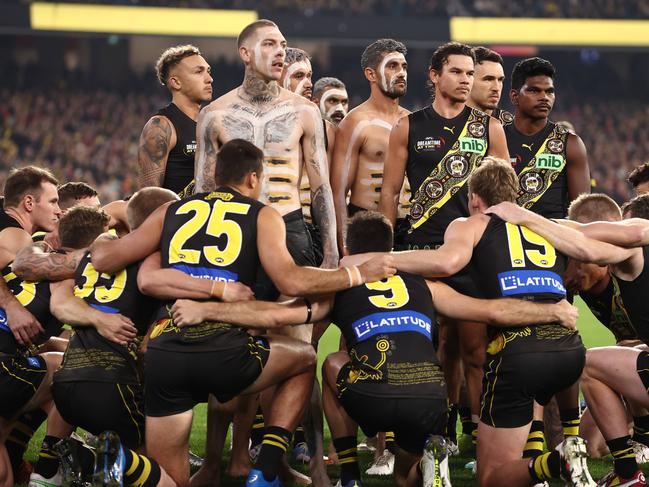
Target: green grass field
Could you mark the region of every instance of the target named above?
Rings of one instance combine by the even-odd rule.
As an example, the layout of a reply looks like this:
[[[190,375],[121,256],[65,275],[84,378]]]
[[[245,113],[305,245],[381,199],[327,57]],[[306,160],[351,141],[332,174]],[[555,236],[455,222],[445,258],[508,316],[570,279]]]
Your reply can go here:
[[[587,348],[613,344],[613,338],[610,332],[601,326],[582,302],[578,300],[577,304],[580,309],[579,329]],[[472,459],[466,452],[470,446],[469,438],[464,438],[460,440],[461,455],[451,459],[451,476],[454,487],[474,486],[475,482],[471,472],[465,469],[464,465]],[[200,455],[204,452],[205,430],[205,405],[200,405],[196,407],[191,440],[191,449]],[[330,351],[337,351],[339,340],[339,330],[331,326],[322,339],[319,348],[319,366]],[[588,461],[594,478],[597,479],[603,476],[610,470],[612,463],[610,459]],[[366,487],[385,487],[394,485],[392,479],[385,477],[372,477],[364,476],[362,484]],[[32,441],[27,455],[28,459],[35,461],[43,433],[42,428]],[[222,477],[221,487],[240,486],[244,484],[244,480]],[[371,454],[361,454],[361,468],[365,470],[371,461]],[[330,477],[335,484],[338,478],[338,467],[330,465],[329,470]],[[325,431],[326,443],[329,443],[329,432]],[[227,456],[223,461],[224,471],[227,461]],[[551,485],[562,485],[559,481]],[[298,469],[306,473],[303,467]]]

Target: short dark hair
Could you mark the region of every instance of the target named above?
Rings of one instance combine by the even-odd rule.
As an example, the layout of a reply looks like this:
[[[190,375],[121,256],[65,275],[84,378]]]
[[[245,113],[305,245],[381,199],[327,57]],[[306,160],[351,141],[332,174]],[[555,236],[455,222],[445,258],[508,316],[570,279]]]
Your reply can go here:
[[[251,23],[244,28],[240,33],[237,39],[237,47],[240,48],[246,40],[255,34],[258,29],[265,27],[278,27],[276,23],[270,20],[266,19],[260,19],[256,21]]]
[[[556,71],[552,63],[544,59],[537,57],[524,59],[516,63],[513,69],[511,77],[511,88],[518,91],[526,82],[529,77],[540,76],[547,76],[553,79]]]
[[[503,65],[504,61],[501,55],[495,51],[483,46],[477,46],[472,49],[475,56],[475,63],[480,64],[485,61],[494,62]]]
[[[77,200],[94,197],[98,196],[98,192],[91,186],[83,182],[68,182],[58,187],[59,207],[63,210],[67,210],[76,204]]]
[[[378,212],[374,211],[361,211],[353,216],[350,220],[348,225],[346,239],[346,246],[350,254],[356,254],[370,252],[387,252],[391,250],[393,246],[393,229],[391,223],[385,216]]]
[[[383,58],[385,54],[392,52],[398,52],[404,55],[404,58],[407,54],[407,47],[402,43],[393,39],[383,38],[385,39],[378,39],[366,47],[361,57],[361,67],[363,70],[367,68],[376,69]]]
[[[287,66],[297,62],[300,62],[311,59],[310,55],[305,51],[301,49],[293,47],[286,47],[286,55],[284,61],[285,66]]]
[[[312,89],[312,99],[320,99],[323,93],[329,88],[335,88],[339,89],[346,90],[346,86],[342,81],[337,78],[333,77],[322,77],[315,82]]]
[[[588,223],[601,220],[612,221],[618,221],[622,219],[622,214],[618,205],[612,198],[602,193],[593,193],[591,194],[580,194],[570,205],[568,211],[568,218],[579,223]]]
[[[170,70],[181,62],[185,58],[196,55],[201,55],[200,50],[196,47],[192,45],[180,45],[166,49],[157,60],[155,67],[156,75],[159,81],[162,85],[166,86]]]
[[[628,176],[628,180],[632,185],[635,188],[642,183],[649,181],[649,162],[645,162],[647,163],[642,164],[634,169]]]
[[[152,213],[158,208],[169,201],[174,201],[179,199],[178,195],[172,191],[164,188],[156,187],[147,187],[138,191],[132,195],[127,204],[126,209],[127,221],[131,231],[139,227],[148,217]]]
[[[448,42],[438,47],[433,53],[430,61],[429,70],[433,70],[440,74],[444,65],[448,63],[448,60],[451,55],[462,55],[470,57],[475,64],[476,58],[472,48],[468,45],[455,42]]]
[[[264,155],[262,151],[252,143],[242,139],[234,139],[225,143],[218,152],[215,177],[217,184],[222,185],[237,184],[242,182],[249,173],[254,172],[259,176],[263,173],[263,161]]]
[[[72,208],[63,215],[59,221],[58,231],[62,247],[77,249],[88,247],[100,234],[104,232],[107,225],[109,224],[110,218],[105,212],[97,208],[84,206],[77,206]]]
[[[624,214],[630,217],[635,218],[641,218],[649,220],[649,194],[643,194],[633,198],[628,202],[624,204],[622,210]]]
[[[57,185],[58,181],[50,171],[40,167],[30,166],[12,169],[4,183],[4,208],[17,207],[26,195],[31,194],[38,200],[42,191],[41,183],[49,183]]]

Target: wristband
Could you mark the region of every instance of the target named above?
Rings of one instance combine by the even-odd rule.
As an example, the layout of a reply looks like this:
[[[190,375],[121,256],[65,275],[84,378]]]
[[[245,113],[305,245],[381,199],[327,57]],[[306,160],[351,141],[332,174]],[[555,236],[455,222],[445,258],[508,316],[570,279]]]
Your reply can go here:
[[[343,267],[343,268],[347,273],[349,284],[348,288],[349,287],[350,288],[354,286],[352,273],[350,269],[347,267]]]
[[[357,266],[353,266],[352,269],[357,279],[357,281],[355,284],[356,286],[364,284],[363,283],[363,279],[359,269]]]
[[[303,298],[305,304],[307,309],[307,317],[305,323],[306,324],[307,324],[311,323],[312,313],[312,307],[310,302],[307,298]]]

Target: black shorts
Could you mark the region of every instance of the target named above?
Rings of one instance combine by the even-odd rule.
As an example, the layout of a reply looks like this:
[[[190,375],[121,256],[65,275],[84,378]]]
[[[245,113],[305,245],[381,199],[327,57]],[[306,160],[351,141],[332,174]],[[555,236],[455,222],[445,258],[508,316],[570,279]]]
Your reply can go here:
[[[270,347],[267,339],[263,336],[254,337],[250,336],[247,344],[241,347],[209,352],[185,352],[167,351],[149,347],[146,354],[145,369],[145,393],[146,415],[156,417],[168,416],[190,410],[198,403],[206,402],[209,394],[213,394],[221,402],[226,402],[239,394],[254,382],[259,376],[270,355]]]
[[[490,426],[500,428],[515,428],[531,423],[533,416],[533,401],[545,406],[555,394],[575,384],[580,378],[585,362],[585,348],[561,351],[547,351],[523,353],[507,353],[507,347],[494,355],[488,353],[485,361],[480,419],[484,423]]]
[[[358,392],[354,384],[348,384],[347,379],[351,362],[342,367],[337,379],[340,402],[347,413],[360,427],[367,436],[372,436],[381,431],[394,431],[396,443],[407,452],[414,454],[421,454],[429,435],[441,435],[445,432],[447,421],[448,400],[444,398],[435,397],[427,398],[417,398],[374,396]]]
[[[66,422],[84,429],[95,435],[99,435],[102,431],[111,430],[117,432],[123,443],[130,449],[136,449],[144,443],[144,427],[145,423],[143,390],[141,386],[135,385],[104,382],[79,381],[69,382],[56,382],[56,374],[52,389],[55,403],[59,412]]]
[[[649,392],[649,353],[645,351],[641,351],[637,357],[636,368],[638,374],[645,388]]]
[[[322,264],[324,255],[321,236],[318,228],[313,223],[309,223],[305,222],[306,227],[310,236],[312,243],[312,247],[314,255],[315,263],[314,265],[319,267]]]
[[[0,416],[8,420],[12,419],[31,399],[34,395],[45,377],[47,372],[47,365],[44,358],[40,356],[26,358],[21,356],[15,356],[5,355],[0,358],[0,399]]]
[[[303,218],[302,209],[287,214],[283,217],[286,227],[286,245],[289,252],[298,266],[318,266],[314,252],[312,240]],[[280,294],[272,281],[265,271],[262,266],[259,266],[255,283],[253,289],[257,300],[275,301],[279,298]]]

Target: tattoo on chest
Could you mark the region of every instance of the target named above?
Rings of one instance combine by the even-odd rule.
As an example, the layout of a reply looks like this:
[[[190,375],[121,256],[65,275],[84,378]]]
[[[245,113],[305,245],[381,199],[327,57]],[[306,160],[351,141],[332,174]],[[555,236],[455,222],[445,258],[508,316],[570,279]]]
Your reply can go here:
[[[222,120],[223,129],[228,139],[241,138],[250,142],[263,149],[269,144],[278,144],[287,141],[296,128],[297,118],[295,108],[290,104],[286,103],[278,105],[266,110],[259,109],[252,106],[237,104],[232,105]]]

